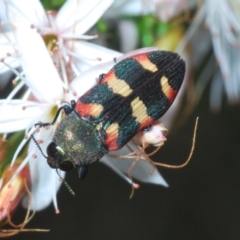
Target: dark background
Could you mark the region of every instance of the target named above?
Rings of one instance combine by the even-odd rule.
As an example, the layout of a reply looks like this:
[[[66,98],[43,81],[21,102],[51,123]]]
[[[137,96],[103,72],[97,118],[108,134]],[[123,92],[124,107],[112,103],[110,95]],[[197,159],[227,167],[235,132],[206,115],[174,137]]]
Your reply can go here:
[[[63,186],[58,195],[58,202],[61,213],[57,216],[52,205],[42,212],[37,212],[32,221],[28,224],[26,228],[35,228],[50,229],[50,233],[21,233],[12,239],[42,239],[46,240],[59,239],[83,240],[94,239],[143,239],[184,240],[192,239],[197,240],[220,239],[227,239],[236,240],[240,239],[240,123],[240,106],[224,106],[219,114],[212,114],[209,109],[208,94],[206,92],[199,105],[181,128],[169,135],[167,142],[154,160],[173,164],[182,162],[187,158],[190,148],[196,115],[200,117],[194,155],[189,165],[182,169],[174,170],[161,168],[160,171],[170,186],[169,188],[141,183],[140,189],[136,191],[132,200],[128,200],[131,189],[129,185],[108,168],[101,164],[93,164],[85,181],[78,180],[77,172],[72,172],[68,174],[66,179],[77,195],[73,198]],[[20,208],[14,218],[17,222],[26,212]]]

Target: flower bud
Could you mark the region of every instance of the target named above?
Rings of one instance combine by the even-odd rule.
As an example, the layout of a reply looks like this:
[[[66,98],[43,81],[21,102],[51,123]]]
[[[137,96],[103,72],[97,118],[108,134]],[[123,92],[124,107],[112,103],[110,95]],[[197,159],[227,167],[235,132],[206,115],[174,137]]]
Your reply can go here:
[[[11,179],[14,173],[20,164],[18,161],[10,170],[9,165],[4,168],[2,175],[0,179],[0,221],[1,221],[7,217],[16,207],[20,202],[24,194],[25,194],[26,188],[25,184],[29,184],[30,174],[29,176],[29,171],[28,167],[24,167],[12,182]]]
[[[140,145],[151,144],[157,147],[163,145],[166,140],[167,140],[165,136],[167,132],[167,130],[162,123],[158,122],[154,122],[149,129],[145,129],[137,134],[134,139],[135,142]]]

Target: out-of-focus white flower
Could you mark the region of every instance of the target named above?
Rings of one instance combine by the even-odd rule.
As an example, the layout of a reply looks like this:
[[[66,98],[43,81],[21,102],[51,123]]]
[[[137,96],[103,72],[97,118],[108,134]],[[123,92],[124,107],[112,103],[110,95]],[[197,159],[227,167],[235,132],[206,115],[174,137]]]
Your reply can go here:
[[[209,72],[204,74],[199,79],[200,85],[206,84],[206,78],[210,78],[210,74],[214,74],[211,88],[210,105],[213,110],[220,110],[223,93],[227,96],[229,103],[235,103],[240,101],[240,80],[239,82],[240,75],[239,67],[240,59],[240,17],[239,13],[240,1],[236,0],[224,0],[220,1],[208,0],[204,0],[199,8],[196,16],[192,22],[178,50],[182,50],[196,35],[199,36],[194,42],[192,41],[193,48],[197,48],[200,44],[202,47],[205,42],[205,49],[201,48],[201,53],[197,56],[201,57],[203,52],[205,52],[208,47],[208,36],[206,39],[206,34],[199,35],[198,32],[202,32],[201,30],[203,23],[210,30],[211,37],[214,53],[219,66],[220,72],[213,66],[205,66],[209,69],[207,71],[203,70],[203,72]]]
[[[167,22],[178,14],[185,10],[187,11],[191,8],[195,6],[197,2],[197,0],[116,0],[114,3],[107,12],[107,16],[111,17],[122,16],[139,16],[151,14],[155,14],[162,22]]]
[[[239,16],[240,1],[236,0],[232,1],[228,0],[223,0],[218,3],[212,0],[210,1],[205,1],[203,6],[203,10],[206,14],[206,18],[205,22],[210,31],[212,36],[212,40],[214,51],[216,57],[220,68],[223,79],[222,78],[222,82],[218,74],[215,75],[213,80],[212,87],[211,99],[210,104],[213,109],[219,109],[221,105],[221,97],[223,94],[225,92],[230,103],[236,103],[240,101],[240,70],[239,66],[240,62],[240,14]]]
[[[197,0],[146,0],[148,1],[143,1],[145,2],[145,6],[151,5],[153,9],[153,13],[163,22],[167,22],[176,16],[180,13],[186,11],[186,13],[190,11],[192,7],[196,6]]]
[[[121,39],[120,43],[120,47],[121,51],[125,53],[134,49],[138,46],[140,38],[147,38],[147,36],[143,36],[139,34],[139,28],[143,28],[136,25],[136,23],[133,19],[138,16],[153,15],[157,17],[161,23],[167,22],[178,15],[179,13],[183,13],[187,17],[189,17],[189,13],[192,7],[196,7],[197,0],[122,0],[120,1],[116,0],[106,13],[105,16],[107,18],[114,18],[119,17],[119,21],[118,25],[119,33]]]

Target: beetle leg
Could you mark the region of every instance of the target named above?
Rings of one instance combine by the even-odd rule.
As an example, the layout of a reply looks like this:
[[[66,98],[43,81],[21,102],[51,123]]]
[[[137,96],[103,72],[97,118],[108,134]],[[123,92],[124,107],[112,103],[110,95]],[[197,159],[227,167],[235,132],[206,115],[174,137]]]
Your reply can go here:
[[[51,126],[49,125],[54,125],[54,124],[56,121],[58,117],[62,110],[64,110],[65,114],[67,115],[69,114],[74,110],[72,106],[73,106],[73,104],[71,101],[71,106],[67,105],[61,106],[58,110],[52,122],[46,122],[44,123],[40,122],[35,124],[35,128],[37,126],[42,127]]]

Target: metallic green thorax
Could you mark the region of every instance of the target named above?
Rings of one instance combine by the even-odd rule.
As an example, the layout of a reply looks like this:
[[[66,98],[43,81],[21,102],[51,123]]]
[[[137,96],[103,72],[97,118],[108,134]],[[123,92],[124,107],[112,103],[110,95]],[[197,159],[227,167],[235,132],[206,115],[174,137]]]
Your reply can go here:
[[[80,118],[77,113],[73,111],[73,112],[68,115],[62,120],[58,126],[54,136],[53,141],[63,150],[64,154],[64,161],[71,161],[75,166],[79,167],[90,164],[98,160],[103,157],[103,155],[108,152],[105,148],[97,130],[95,126]]]

